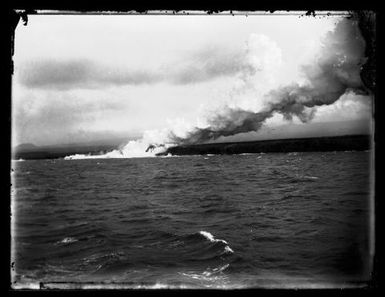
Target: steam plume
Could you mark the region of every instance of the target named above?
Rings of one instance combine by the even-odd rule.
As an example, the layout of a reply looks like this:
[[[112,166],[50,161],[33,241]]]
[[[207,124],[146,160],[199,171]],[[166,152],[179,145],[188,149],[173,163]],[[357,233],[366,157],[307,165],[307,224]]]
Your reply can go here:
[[[286,120],[290,120],[295,116],[303,122],[311,120],[314,116],[317,106],[334,104],[346,92],[354,92],[358,94],[368,94],[361,80],[360,72],[365,61],[364,56],[365,44],[356,22],[351,20],[343,19],[336,26],[334,31],[327,34],[324,38],[322,48],[316,60],[310,65],[303,66],[302,70],[306,83],[302,85],[295,83],[274,89],[263,95],[263,101],[267,102],[261,110],[257,111],[244,110],[238,107],[233,108],[227,107],[210,117],[207,121],[209,127],[201,128],[196,127],[184,137],[179,137],[170,131],[170,139],[177,144],[192,144],[216,139],[222,136],[228,136],[241,133],[259,130],[267,119],[278,113],[282,114]]]

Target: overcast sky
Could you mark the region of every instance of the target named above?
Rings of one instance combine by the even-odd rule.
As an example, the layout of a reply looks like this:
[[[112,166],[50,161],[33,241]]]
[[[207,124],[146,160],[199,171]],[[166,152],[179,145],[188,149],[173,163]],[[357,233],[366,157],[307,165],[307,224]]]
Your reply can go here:
[[[30,142],[39,145],[83,142],[117,136],[140,136],[144,131],[157,129],[193,126],[202,122],[207,115],[219,106],[233,104],[242,108],[256,109],[260,103],[257,95],[272,87],[302,80],[301,65],[311,62],[319,49],[326,33],[334,29],[337,17],[262,16],[129,16],[31,15],[27,26],[18,25],[15,37],[15,73],[13,79],[13,144]],[[351,121],[361,121],[370,118],[370,104],[365,95],[345,96],[332,105],[319,107],[312,122]],[[265,122],[267,127],[289,123],[277,115]],[[245,85],[244,75],[252,76],[253,80]],[[293,124],[299,124],[299,120],[293,119]]]

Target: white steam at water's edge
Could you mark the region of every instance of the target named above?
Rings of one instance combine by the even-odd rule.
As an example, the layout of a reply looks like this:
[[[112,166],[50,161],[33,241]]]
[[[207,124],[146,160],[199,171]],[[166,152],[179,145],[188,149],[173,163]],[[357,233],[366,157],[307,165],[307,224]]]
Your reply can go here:
[[[142,139],[137,141],[133,140],[129,142],[121,149],[114,150],[105,154],[95,155],[91,155],[77,154],[65,157],[64,160],[88,159],[121,158],[138,158],[155,157],[157,153],[161,153],[165,151],[168,146],[162,146],[154,147],[153,149],[147,150],[152,143],[152,142]]]

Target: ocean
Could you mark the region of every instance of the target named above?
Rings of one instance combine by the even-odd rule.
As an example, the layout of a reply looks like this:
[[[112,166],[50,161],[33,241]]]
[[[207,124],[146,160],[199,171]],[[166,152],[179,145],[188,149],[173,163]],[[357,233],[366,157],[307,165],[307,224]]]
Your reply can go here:
[[[364,286],[370,278],[372,245],[371,234],[371,151],[280,153],[139,158],[124,159],[44,160],[12,161],[12,223],[12,279],[14,288],[30,287],[137,288],[293,288]]]

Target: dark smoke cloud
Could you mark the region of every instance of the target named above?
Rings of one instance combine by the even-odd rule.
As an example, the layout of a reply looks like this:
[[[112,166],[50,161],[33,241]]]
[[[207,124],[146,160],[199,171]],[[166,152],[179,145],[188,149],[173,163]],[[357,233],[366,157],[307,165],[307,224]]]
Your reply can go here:
[[[256,113],[249,111],[238,109],[233,109],[227,108],[226,112],[214,115],[213,117],[208,120],[209,126],[210,128],[196,128],[191,132],[189,134],[187,138],[181,138],[172,133],[171,132],[170,138],[175,142],[181,144],[191,144],[203,142],[212,139],[216,139],[222,136],[228,136],[240,133],[258,130],[266,119],[272,116],[272,113],[266,112],[262,112]],[[215,129],[210,127],[216,127]]]
[[[265,95],[266,106],[259,112],[255,112],[238,109],[227,108],[212,116],[208,121],[209,126],[205,128],[196,128],[188,134],[187,138],[180,138],[171,133],[170,138],[178,144],[192,144],[216,139],[221,136],[228,136],[241,133],[259,130],[265,121],[276,113],[282,114],[284,118],[289,120],[296,116],[304,123],[312,119],[316,111],[315,107],[332,104],[347,92],[354,92],[358,94],[368,94],[360,79],[360,72],[365,61],[364,55],[365,45],[356,22],[344,18],[336,26],[334,31],[329,33],[325,36],[320,54],[314,64],[303,66],[302,71],[307,83],[302,86],[296,83],[286,86],[276,88]]]

